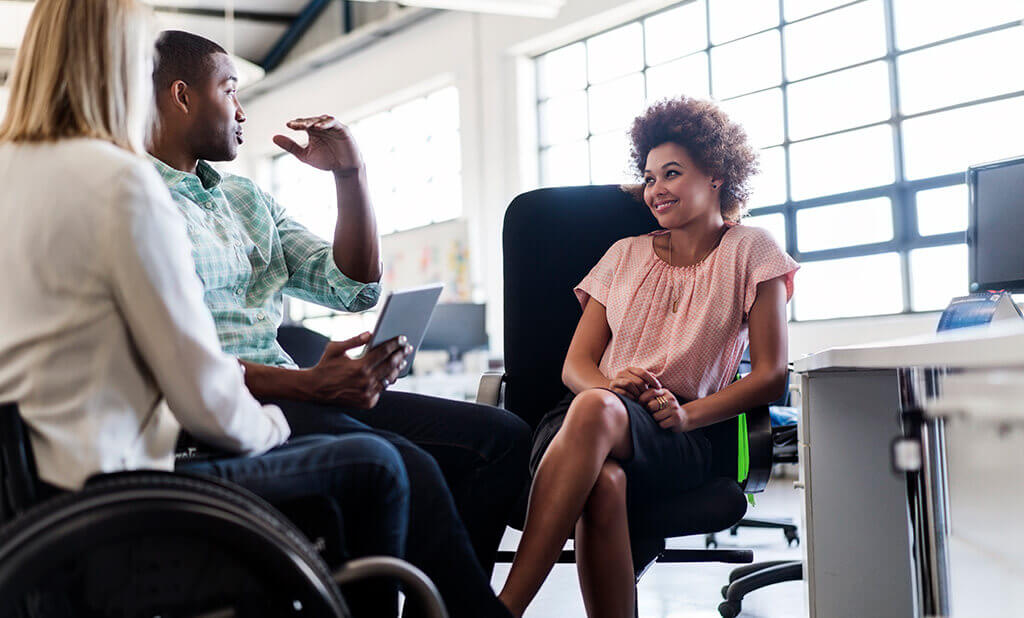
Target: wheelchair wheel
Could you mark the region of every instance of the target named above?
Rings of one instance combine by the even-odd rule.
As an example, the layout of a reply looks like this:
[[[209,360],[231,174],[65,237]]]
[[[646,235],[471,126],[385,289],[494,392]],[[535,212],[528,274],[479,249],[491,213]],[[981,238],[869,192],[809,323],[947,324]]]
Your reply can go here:
[[[136,472],[110,475],[76,493],[64,495],[39,505],[0,530],[0,616],[56,617],[215,616],[312,616],[341,617],[349,615],[324,563],[297,529],[259,498],[242,489],[211,478],[159,472]]]

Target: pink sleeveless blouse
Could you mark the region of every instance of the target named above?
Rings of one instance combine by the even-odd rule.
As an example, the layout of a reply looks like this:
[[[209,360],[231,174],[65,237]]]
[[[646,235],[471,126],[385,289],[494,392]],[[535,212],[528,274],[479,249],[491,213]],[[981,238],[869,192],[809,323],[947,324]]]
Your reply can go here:
[[[757,284],[781,276],[785,277],[787,301],[792,297],[794,275],[799,265],[781,249],[766,230],[742,225],[732,225],[724,234],[718,247],[700,264],[688,267],[672,267],[655,254],[652,237],[661,232],[623,239],[615,243],[574,290],[583,308],[591,297],[603,305],[612,335],[598,367],[609,379],[630,365],[645,368],[658,378],[664,387],[687,400],[702,398],[728,385],[734,378],[743,352],[748,343],[747,317],[755,300]],[[672,305],[678,299],[678,310],[673,314]]]

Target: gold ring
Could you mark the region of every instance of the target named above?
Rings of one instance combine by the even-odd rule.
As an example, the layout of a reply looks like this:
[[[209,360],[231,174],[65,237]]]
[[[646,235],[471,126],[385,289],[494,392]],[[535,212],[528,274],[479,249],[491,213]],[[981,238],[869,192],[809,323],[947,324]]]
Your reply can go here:
[[[659,407],[658,410],[660,411],[664,409],[667,404],[667,402],[664,397],[665,396],[660,396],[656,398],[659,403]]]

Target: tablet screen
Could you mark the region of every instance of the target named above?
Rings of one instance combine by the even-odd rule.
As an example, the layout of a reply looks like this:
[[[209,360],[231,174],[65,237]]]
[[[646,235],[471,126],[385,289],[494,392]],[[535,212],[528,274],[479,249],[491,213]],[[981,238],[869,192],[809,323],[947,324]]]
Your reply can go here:
[[[367,350],[396,337],[404,335],[415,350],[407,357],[407,365],[398,377],[403,377],[411,371],[414,357],[422,342],[433,312],[443,288],[443,284],[438,283],[420,287],[391,292],[387,296],[370,341],[367,345]]]

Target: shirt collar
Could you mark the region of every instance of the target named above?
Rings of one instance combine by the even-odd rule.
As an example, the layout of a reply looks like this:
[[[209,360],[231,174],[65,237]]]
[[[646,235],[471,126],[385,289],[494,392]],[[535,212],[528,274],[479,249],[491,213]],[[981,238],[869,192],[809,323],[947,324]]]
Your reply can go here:
[[[217,187],[220,183],[222,179],[221,175],[206,162],[200,159],[197,165],[196,174],[190,174],[174,168],[155,157],[150,154],[148,156],[167,185],[172,187],[190,178],[196,178],[205,190],[210,191]]]

